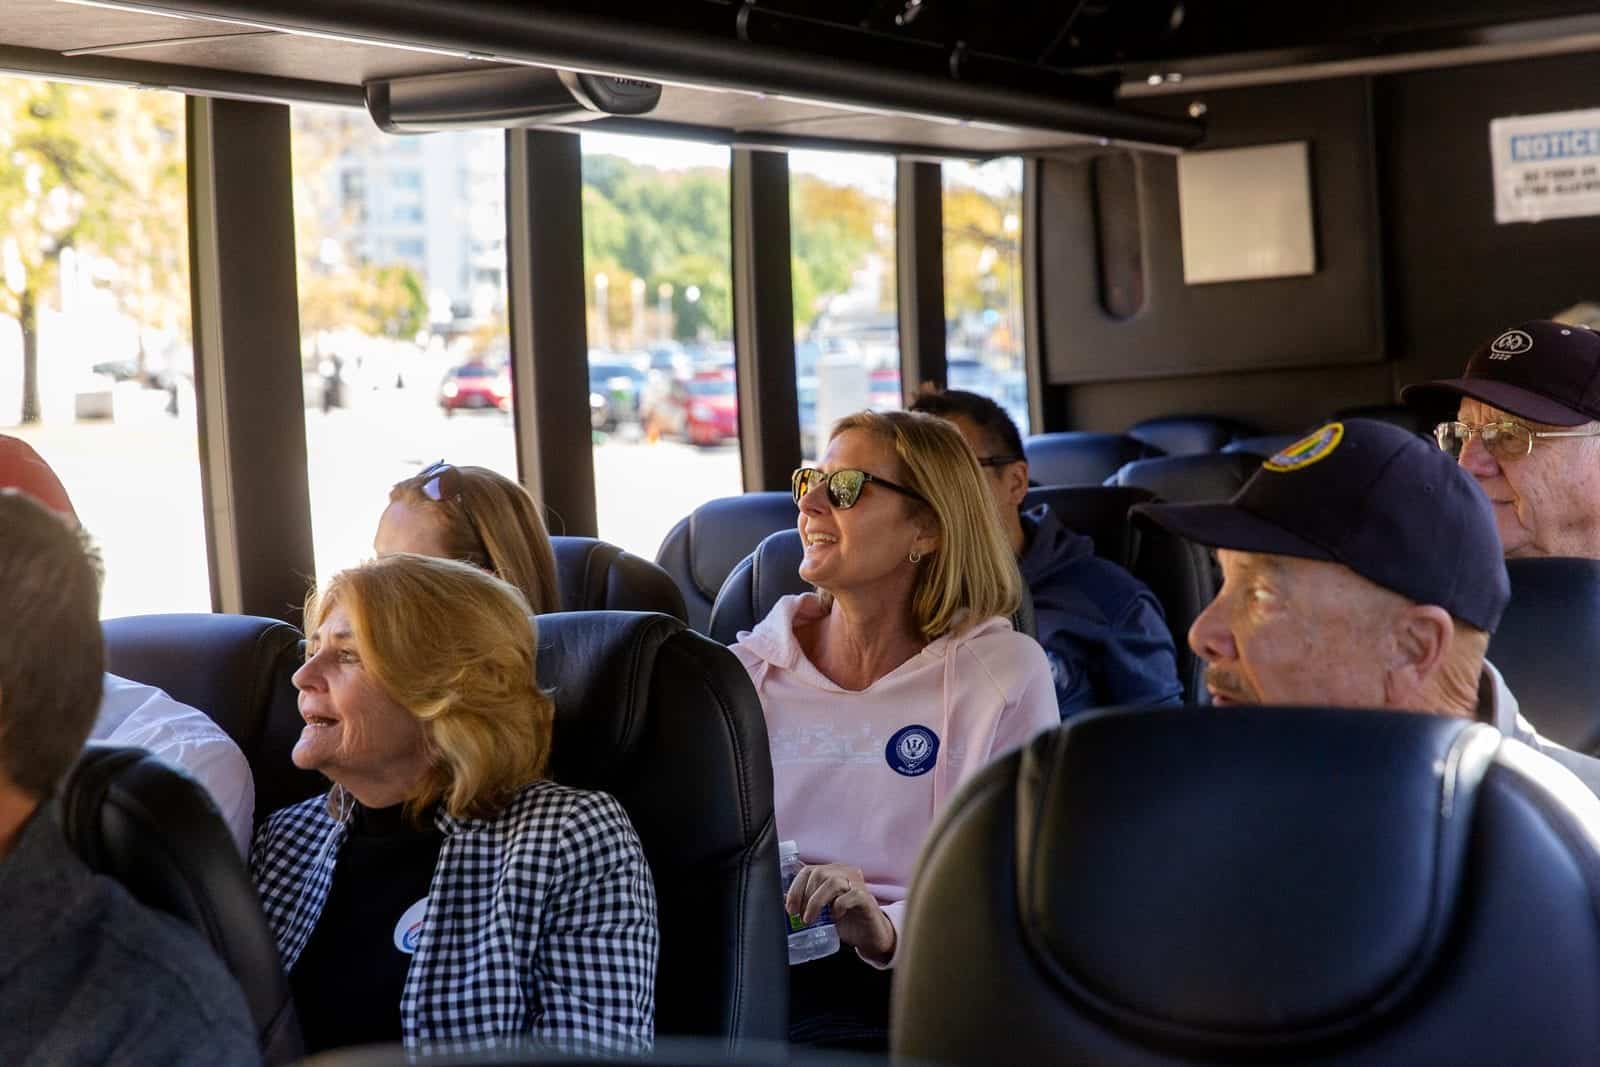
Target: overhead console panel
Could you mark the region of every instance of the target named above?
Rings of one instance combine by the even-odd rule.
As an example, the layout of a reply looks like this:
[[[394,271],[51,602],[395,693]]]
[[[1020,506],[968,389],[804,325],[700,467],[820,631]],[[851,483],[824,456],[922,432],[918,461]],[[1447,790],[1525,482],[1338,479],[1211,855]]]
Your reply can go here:
[[[472,126],[570,126],[574,123],[701,137],[760,147],[868,145],[913,156],[1040,154],[1087,143],[1176,150],[1198,143],[1204,130],[1197,121],[1141,112],[1115,100],[1116,77],[1082,77],[1041,61],[1090,5],[1064,4],[1061,12],[1008,15],[949,0],[863,1],[868,13],[852,23],[828,18],[857,5],[821,0],[815,5],[687,0],[673,4],[592,3],[489,0],[120,0],[93,0],[96,6],[183,18],[172,36],[194,40],[194,25],[273,32],[250,40],[239,70],[269,56],[272,75],[306,76],[294,63],[297,48],[333,42],[361,53],[389,50],[414,56],[414,67],[374,78],[324,65],[314,73],[346,93],[354,81],[378,125],[397,133]],[[997,41],[996,26],[1006,26],[1014,44],[1035,37],[1030,49],[976,47],[957,31],[967,26],[980,46]],[[185,45],[149,58],[181,64]]]

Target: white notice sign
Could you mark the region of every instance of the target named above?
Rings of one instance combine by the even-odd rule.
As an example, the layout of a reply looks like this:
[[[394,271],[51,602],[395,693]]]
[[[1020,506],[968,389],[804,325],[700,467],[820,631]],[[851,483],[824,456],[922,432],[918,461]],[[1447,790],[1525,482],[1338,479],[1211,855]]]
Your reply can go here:
[[[1531,222],[1554,218],[1600,215],[1600,110],[1595,109],[1496,119],[1489,123],[1495,199],[1495,216],[1498,223]]]

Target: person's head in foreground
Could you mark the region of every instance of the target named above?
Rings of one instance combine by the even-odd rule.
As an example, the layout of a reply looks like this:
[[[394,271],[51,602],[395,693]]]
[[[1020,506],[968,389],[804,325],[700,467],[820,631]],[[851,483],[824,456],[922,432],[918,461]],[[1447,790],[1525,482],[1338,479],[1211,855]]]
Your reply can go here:
[[[1443,452],[1398,426],[1353,418],[1329,424],[1268,460],[1228,503],[1141,506],[1138,510],[1176,534],[1217,549],[1225,580],[1217,597],[1192,625],[1188,641],[1207,665],[1206,684],[1215,704],[1296,704],[1400,709],[1475,716],[1485,649],[1511,595],[1489,504],[1472,479]]]
[[[103,645],[99,619],[99,566],[72,520],[15,488],[0,489],[0,618],[5,619],[5,639],[0,642],[0,911],[7,917],[4,943],[0,950],[0,1015],[11,1024],[0,1028],[0,1062],[169,1063],[193,1058],[199,1048],[214,1063],[259,1062],[255,1025],[235,980],[195,930],[139,904],[117,883],[89,871],[43,804],[61,785],[88,739],[101,700]]]
[[[560,610],[560,600],[552,545],[537,503],[521,485],[485,467],[455,466],[441,461],[394,485],[373,542],[378,556],[403,552],[468,562],[519,588],[534,614]]]
[[[838,421],[817,468],[802,468],[793,473],[792,492],[799,509],[798,528],[806,550],[799,574],[823,593],[824,604],[839,603],[847,616],[883,605],[896,606],[909,634],[925,642],[993,616],[1009,616],[1018,606],[1021,585],[1014,558],[997,521],[972,450],[949,422],[932,416],[903,412],[861,412]]]
[[[333,780],[333,790],[273,814],[257,835],[251,866],[290,981],[309,1051],[402,1040],[411,1049],[443,1041],[537,1042],[570,1051],[640,1051],[652,1042],[657,935],[651,874],[629,819],[613,797],[561,787],[544,777],[552,743],[553,703],[536,683],[536,638],[526,601],[517,589],[472,564],[401,552],[336,574],[306,601],[306,661],[294,677],[304,726],[291,759]],[[360,994],[351,994],[349,959],[362,959]]]
[[[1409,386],[1401,396],[1409,404],[1434,410],[1446,403],[1456,404],[1455,417],[1439,424],[1434,432],[1441,448],[1477,481],[1489,500],[1506,557],[1562,556],[1600,559],[1600,335],[1587,327],[1537,319],[1506,330],[1482,345],[1469,361],[1462,377]]]
[[[305,727],[291,757],[298,767],[321,772],[368,809],[403,803],[417,816],[437,804],[455,818],[491,816],[522,787],[542,776],[550,749],[553,703],[535,684],[536,642],[525,602],[516,589],[469,564],[400,553],[337,574],[306,603],[307,660],[294,677]]]
[[[89,735],[100,702],[104,653],[99,620],[99,566],[79,533],[60,516],[15,489],[0,489],[0,617],[6,618],[6,639],[0,642],[0,794],[6,799],[0,814],[0,857],[41,801],[51,794],[77,757]]]

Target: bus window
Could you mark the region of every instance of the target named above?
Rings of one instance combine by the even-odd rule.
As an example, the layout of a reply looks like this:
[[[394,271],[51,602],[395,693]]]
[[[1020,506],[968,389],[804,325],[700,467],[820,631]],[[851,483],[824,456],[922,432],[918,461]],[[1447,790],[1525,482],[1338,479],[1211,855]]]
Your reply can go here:
[[[679,141],[586,133],[582,135],[583,220],[591,415],[599,537],[650,560],[671,526],[703,502],[742,492],[734,369],[729,186],[730,156],[726,148]],[[560,520],[552,516],[552,533],[559,533]]]
[[[1026,369],[1022,344],[1021,231],[1023,164],[1017,157],[977,164],[950,161],[943,165],[943,209],[945,304],[949,387],[992,397],[1009,413],[1023,434],[1029,433]]]
[[[0,320],[0,432],[23,438],[54,468],[105,563],[101,616],[211,609],[194,401],[188,266],[184,102],[179,94],[0,77]]]
[[[323,576],[371,555],[373,535],[393,483],[438,460],[488,467],[514,479],[518,475],[512,421],[505,277],[504,140],[495,130],[396,137],[379,132],[363,113],[300,107],[293,111],[292,144],[304,391],[315,560]]]
[[[903,407],[896,305],[895,163],[892,157],[815,151],[790,152],[792,274],[796,329],[796,369],[803,457],[815,458],[828,425],[848,413],[865,408],[887,410]]]

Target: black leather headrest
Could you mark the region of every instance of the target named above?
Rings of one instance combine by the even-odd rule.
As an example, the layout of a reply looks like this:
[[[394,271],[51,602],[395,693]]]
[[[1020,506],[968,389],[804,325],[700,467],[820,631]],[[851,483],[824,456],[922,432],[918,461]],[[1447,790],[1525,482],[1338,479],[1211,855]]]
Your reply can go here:
[[[1234,438],[1253,435],[1259,432],[1256,428],[1235,420],[1216,416],[1194,415],[1172,415],[1144,420],[1130,427],[1127,434],[1171,456],[1216,452]]]
[[[290,680],[303,660],[299,630],[274,619],[223,614],[172,614],[128,617],[103,621],[108,672],[164,690],[175,699],[203,711],[240,746],[254,776],[257,824],[277,810],[325,790],[328,783],[319,775],[293,767],[289,757],[304,725],[297,710],[297,694]]]
[[[1600,638],[1600,561],[1568,558],[1508,559],[1512,598],[1489,646],[1488,659],[1502,672],[1524,715],[1546,738],[1580,752],[1600,756],[1600,671],[1596,667]]]
[[[1129,521],[1128,512],[1134,505],[1154,499],[1148,490],[1135,487],[1094,485],[1088,486],[1041,487],[1028,490],[1022,506],[1024,510],[1046,503],[1064,526],[1093,539],[1097,556],[1127,568],[1134,557],[1136,546],[1135,531]]]
[[[552,538],[563,611],[612,610],[659,612],[687,621],[684,598],[670,576],[658,565],[633,555],[610,543],[587,537],[557,536]]]
[[[1275,434],[1235,439],[1223,447],[1222,451],[1226,453],[1246,453],[1262,460],[1269,458],[1303,438],[1305,434]]]
[[[1041,486],[1098,485],[1126,463],[1162,454],[1159,450],[1133,437],[1122,434],[1074,431],[1036,435],[1025,438],[1024,448],[1029,464],[1029,479]]]
[[[1485,725],[1440,716],[1302,708],[1186,709],[1095,713],[1077,718],[982,772],[952,802],[924,847],[896,972],[896,1053],[962,1062],[1229,1063],[1563,1062],[1590,1059],[1600,1031],[1591,1005],[1600,992],[1600,802],[1564,769]],[[1007,1020],[982,1049],[973,1020],[996,1010]]]
[[[664,539],[656,560],[679,586],[685,597],[690,625],[704,633],[711,605],[729,574],[771,532],[796,526],[798,511],[788,492],[761,492],[713,500],[701,506],[674,527]]]
[[[88,744],[53,800],[54,812],[71,847],[89,868],[118,882],[141,904],[181,919],[209,943],[241,985],[255,1021],[262,1051],[270,1064],[297,1060],[302,1050],[299,1027],[275,942],[262,914],[253,882],[219,813],[203,787],[138,748]]]
[[[1106,483],[1146,489],[1162,500],[1179,503],[1225,500],[1231,497],[1260,466],[1260,458],[1245,452],[1224,453],[1212,452],[1204,454],[1173,456],[1137,461],[1124,466]]]
[[[579,612],[538,616],[538,678],[553,696],[556,710],[550,777],[567,785],[612,793],[635,825],[655,879],[661,936],[656,1019],[657,1033],[722,1035],[734,1041],[783,1036],[787,1009],[787,973],[782,908],[773,904],[779,895],[771,759],[762,707],[748,676],[732,652],[665,615],[613,612]]]

